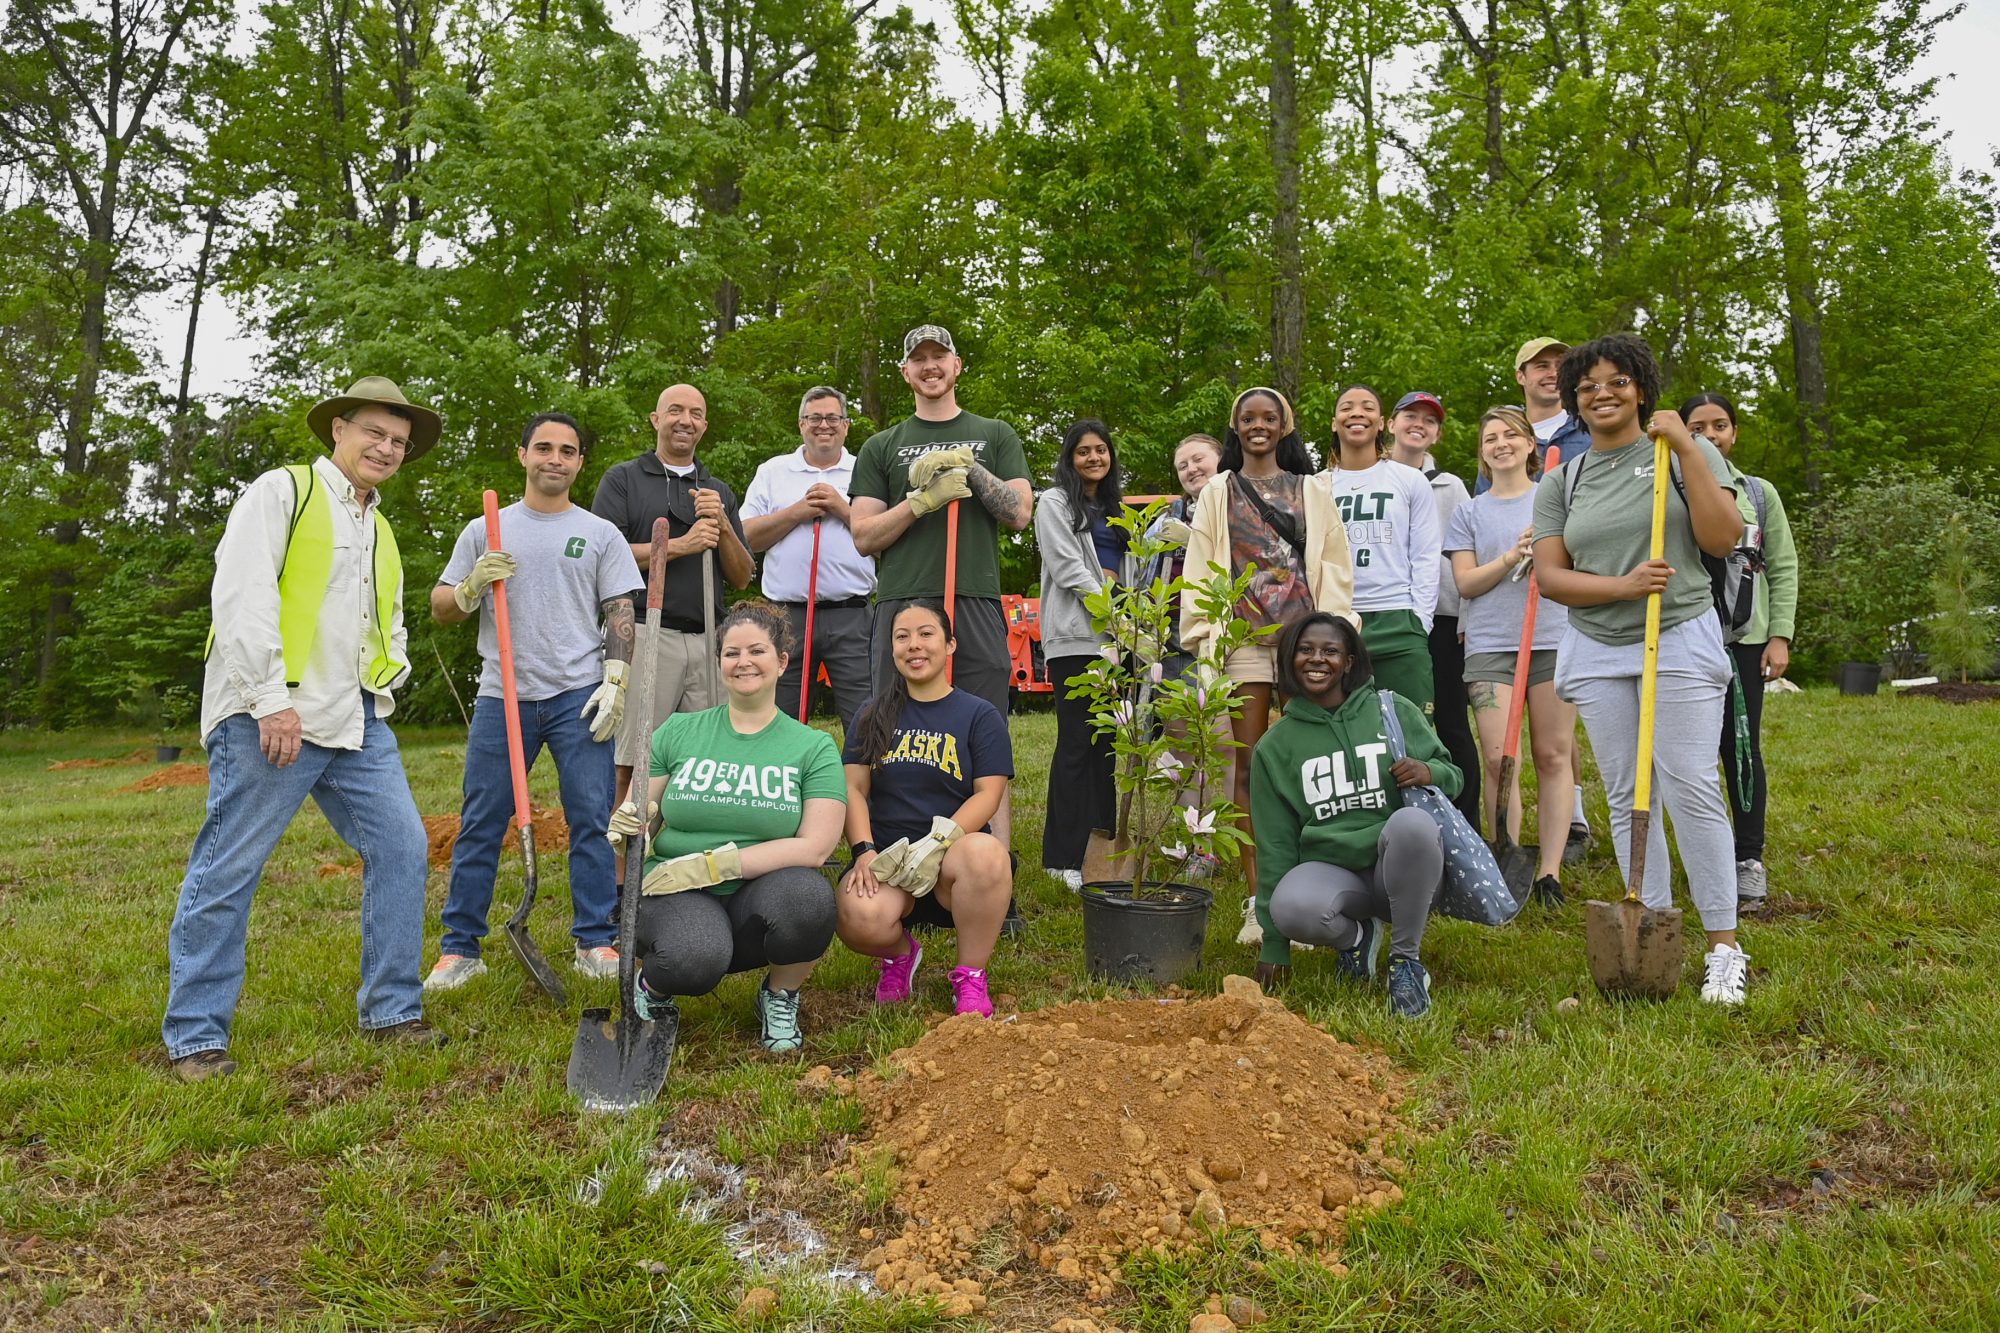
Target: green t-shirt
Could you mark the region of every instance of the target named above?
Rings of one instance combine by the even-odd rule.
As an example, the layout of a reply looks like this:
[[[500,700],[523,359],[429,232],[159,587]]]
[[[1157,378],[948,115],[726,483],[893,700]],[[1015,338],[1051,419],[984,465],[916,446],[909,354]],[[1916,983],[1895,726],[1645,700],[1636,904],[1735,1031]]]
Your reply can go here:
[[[838,750],[830,736],[781,713],[756,734],[739,734],[731,724],[727,704],[705,710],[671,716],[652,735],[650,774],[669,778],[660,798],[663,826],[655,838],[646,863],[647,872],[662,860],[734,842],[741,848],[797,835],[806,799],[826,798],[846,801],[846,784]],[[735,893],[741,881],[732,881],[709,890],[720,895]]]
[[[1545,475],[1537,487],[1534,512],[1534,540],[1561,535],[1575,570],[1619,578],[1650,557],[1654,444],[1645,437],[1633,444],[1610,450],[1590,449],[1577,464],[1582,470],[1573,489],[1569,483],[1570,462]],[[1711,588],[1680,487],[1668,484],[1664,555],[1675,571],[1661,602],[1662,631],[1695,619],[1713,608]],[[1569,609],[1570,625],[1602,644],[1626,645],[1644,641],[1647,603],[1644,598]],[[1697,436],[1697,444],[1716,482],[1734,492],[1728,463],[1711,444]]]
[[[858,455],[850,489],[851,497],[872,497],[892,507],[910,492],[909,465],[920,455],[934,449],[971,445],[981,466],[1003,481],[1029,478],[1024,446],[1017,432],[1007,423],[962,411],[949,422],[929,422],[912,416],[867,439]],[[943,596],[948,515],[942,510],[918,518],[906,532],[877,558],[877,600]],[[991,514],[975,499],[960,503],[957,595],[997,599],[1001,595],[998,552],[999,529]]]

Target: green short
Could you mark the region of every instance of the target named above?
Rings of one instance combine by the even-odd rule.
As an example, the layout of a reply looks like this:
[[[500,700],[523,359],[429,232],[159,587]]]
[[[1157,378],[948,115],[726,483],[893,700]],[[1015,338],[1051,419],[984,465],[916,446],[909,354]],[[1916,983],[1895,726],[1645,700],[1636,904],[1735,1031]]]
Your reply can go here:
[[[1517,652],[1467,653],[1464,674],[1465,683],[1489,683],[1509,687],[1513,686],[1518,657]],[[1531,651],[1529,681],[1530,687],[1552,682],[1556,671],[1558,653],[1553,649]]]

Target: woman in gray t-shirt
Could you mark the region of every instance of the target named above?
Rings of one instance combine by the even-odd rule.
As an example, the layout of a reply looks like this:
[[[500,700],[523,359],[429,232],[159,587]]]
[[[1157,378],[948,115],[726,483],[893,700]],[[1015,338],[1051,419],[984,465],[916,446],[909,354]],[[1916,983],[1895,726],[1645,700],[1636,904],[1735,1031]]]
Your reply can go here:
[[[1712,445],[1692,435],[1676,412],[1656,411],[1661,375],[1647,344],[1632,335],[1612,335],[1572,349],[1564,358],[1557,383],[1564,406],[1588,428],[1592,449],[1543,477],[1534,509],[1535,570],[1543,595],[1570,608],[1570,625],[1558,651],[1556,692],[1579,707],[1604,779],[1621,869],[1628,864],[1648,596],[1661,594],[1653,764],[1654,798],[1642,895],[1649,908],[1667,908],[1673,900],[1661,805],[1672,814],[1678,850],[1709,941],[1702,999],[1723,1005],[1743,1002],[1748,958],[1736,941],[1737,905],[1733,835],[1719,780],[1716,746],[1731,672],[1701,555],[1726,556],[1744,531],[1726,463]],[[1665,559],[1649,559],[1654,467],[1652,436],[1665,438],[1675,474],[1667,492]]]
[[[1515,576],[1531,558],[1530,537],[1540,463],[1534,430],[1521,409],[1509,406],[1488,410],[1479,422],[1479,474],[1491,487],[1454,511],[1444,545],[1461,599],[1460,626],[1464,641],[1466,682],[1488,780],[1484,785],[1486,826],[1494,828],[1499,776],[1531,578]],[[1563,605],[1538,597],[1527,704],[1537,778],[1540,851],[1535,895],[1548,903],[1561,902],[1561,870],[1575,789],[1571,760],[1577,711],[1558,695],[1554,683],[1558,646],[1569,625]],[[1517,766],[1509,793],[1509,836],[1518,844],[1522,811]]]

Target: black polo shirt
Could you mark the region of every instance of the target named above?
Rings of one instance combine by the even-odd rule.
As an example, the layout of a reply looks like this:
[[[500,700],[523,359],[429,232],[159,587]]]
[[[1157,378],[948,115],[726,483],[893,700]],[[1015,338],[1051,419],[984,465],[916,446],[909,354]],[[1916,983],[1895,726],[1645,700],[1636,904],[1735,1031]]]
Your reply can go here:
[[[692,476],[684,479],[670,472],[655,452],[650,451],[609,468],[600,481],[593,498],[591,510],[617,527],[629,543],[651,544],[654,520],[664,515],[669,521],[669,534],[676,539],[688,532],[696,520],[693,489],[713,490],[719,494],[729,524],[747,549],[735,491],[696,460]],[[699,557],[686,557],[669,561],[665,572],[663,620],[666,625],[690,633],[700,633],[702,612]],[[719,555],[715,562],[715,602],[720,616],[726,593]],[[643,619],[644,601],[638,605]]]

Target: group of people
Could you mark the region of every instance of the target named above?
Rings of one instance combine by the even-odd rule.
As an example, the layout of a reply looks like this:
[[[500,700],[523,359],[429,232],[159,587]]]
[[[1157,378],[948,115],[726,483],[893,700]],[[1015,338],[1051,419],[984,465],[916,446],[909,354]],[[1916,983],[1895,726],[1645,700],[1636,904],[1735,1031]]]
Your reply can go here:
[[[878,1002],[913,996],[925,924],[955,929],[954,1009],[990,1015],[986,964],[1016,914],[1011,829],[1010,656],[998,574],[1001,535],[1035,525],[1043,563],[1042,633],[1051,678],[1073,676],[1104,645],[1083,602],[1106,583],[1186,570],[1253,574],[1238,613],[1275,634],[1207,663],[1215,629],[1188,598],[1165,669],[1219,671],[1241,697],[1235,790],[1262,850],[1245,852],[1247,937],[1261,936],[1260,976],[1280,979],[1293,941],[1334,949],[1343,974],[1372,978],[1386,927],[1392,1008],[1413,1015],[1429,1006],[1420,937],[1443,866],[1436,825],[1396,797],[1408,784],[1437,784],[1479,818],[1480,754],[1495,758],[1514,660],[1497,645],[1521,624],[1515,567],[1532,556],[1543,597],[1573,609],[1567,626],[1545,606],[1530,688],[1547,880],[1556,884],[1573,817],[1574,711],[1583,713],[1621,838],[1633,780],[1638,619],[1649,591],[1665,592],[1659,778],[1712,944],[1705,998],[1742,1000],[1735,866],[1761,859],[1763,772],[1754,741],[1762,681],[1784,672],[1796,568],[1776,491],[1729,468],[1734,408],[1708,394],[1687,415],[1654,411],[1659,372],[1638,339],[1529,343],[1516,368],[1529,402],[1482,418],[1479,495],[1431,461],[1444,406],[1430,393],[1407,394],[1390,413],[1367,385],[1338,396],[1329,468],[1314,469],[1290,404],[1271,388],[1239,394],[1221,436],[1183,440],[1173,460],[1184,494],[1162,522],[1174,551],[1161,571],[1139,571],[1114,525],[1123,483],[1109,427],[1084,419],[1065,432],[1053,486],[1037,496],[1014,428],[958,407],[961,359],[946,328],[923,324],[904,337],[902,368],[916,411],[849,452],[847,397],[820,385],[801,400],[799,449],[763,462],[742,499],[698,460],[708,406],[693,385],[670,386],[651,415],[656,447],[606,470],[587,509],[570,495],[591,443],[573,418],[543,412],[523,427],[523,498],[500,513],[498,547],[470,520],[429,598],[438,623],[479,619],[480,678],[437,962],[422,973],[426,837],[387,718],[408,672],[402,566],[379,488],[442,437],[440,416],[373,376],[307,413],[329,456],[259,476],[232,509],[218,552],[201,724],[211,787],[170,932],[165,1048],[182,1079],[227,1075],[253,896],[276,841],[309,795],[362,858],[360,1027],[381,1039],[438,1044],[422,997],[475,980],[512,798],[495,584],[507,587],[523,762],[551,752],[568,826],[575,968],[606,977],[635,949],[640,1009],[710,991],[729,973],[763,970],[754,1005],[761,1044],[776,1052],[800,1047],[802,985],[834,939],[876,960]],[[1078,888],[1085,844],[1112,816],[1108,754],[1061,688],[1042,864]],[[1765,568],[1748,628],[1725,647],[1699,558],[1737,550],[1748,526],[1762,532]],[[1667,561],[1644,560],[1644,476],[1626,456],[1653,431],[1672,442],[1678,467]],[[617,847],[648,839],[636,939],[616,938]],[[1552,437],[1592,450],[1590,485],[1530,488]],[[1736,833],[1713,778],[1725,710],[1754,740],[1732,783]],[[822,673],[844,726],[844,745],[805,723]],[[652,662],[653,718],[625,704],[637,661]],[[1668,902],[1664,849],[1653,849],[1646,901]],[[656,623],[641,616],[648,574],[666,589]],[[1563,417],[1537,414],[1548,361]],[[1727,699],[1731,659],[1760,684]],[[712,612],[759,573],[762,595]],[[1388,756],[1385,702],[1408,748]],[[1740,876],[1744,902],[1762,893],[1761,869]],[[849,854],[834,883],[822,872],[843,840]]]

